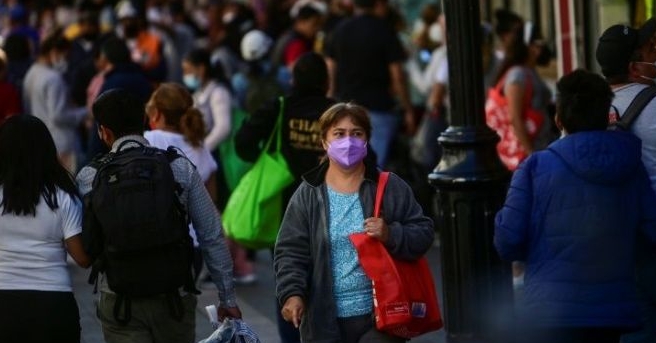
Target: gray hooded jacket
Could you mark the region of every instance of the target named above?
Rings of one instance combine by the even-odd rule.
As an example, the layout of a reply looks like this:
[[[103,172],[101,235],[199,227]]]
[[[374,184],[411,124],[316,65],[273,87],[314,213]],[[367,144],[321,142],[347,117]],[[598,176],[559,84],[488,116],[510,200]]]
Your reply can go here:
[[[290,296],[300,296],[304,301],[306,307],[301,320],[300,331],[302,341],[308,343],[336,343],[341,341],[336,315],[336,307],[333,295],[330,250],[328,209],[329,205],[325,180],[328,163],[324,163],[303,176],[303,181],[290,200],[280,228],[275,248],[274,265],[276,276],[276,295],[282,306]],[[391,173],[383,197],[381,214],[389,228],[389,240],[384,244],[392,256],[399,259],[414,260],[423,256],[432,245],[435,233],[432,220],[423,215],[422,209],[415,199],[412,190],[401,178]],[[367,165],[365,173],[365,178],[359,189],[361,203],[365,219],[372,216],[379,173],[374,166]]]

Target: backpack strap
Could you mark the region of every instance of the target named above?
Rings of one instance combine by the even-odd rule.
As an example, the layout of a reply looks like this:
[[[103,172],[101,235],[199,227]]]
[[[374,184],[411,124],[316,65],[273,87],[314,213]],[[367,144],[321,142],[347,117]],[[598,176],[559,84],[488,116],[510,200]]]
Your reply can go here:
[[[629,130],[633,123],[642,112],[646,106],[656,95],[656,86],[648,86],[639,92],[630,104],[619,121],[615,122],[610,125],[609,129],[614,130],[620,129],[625,130]]]

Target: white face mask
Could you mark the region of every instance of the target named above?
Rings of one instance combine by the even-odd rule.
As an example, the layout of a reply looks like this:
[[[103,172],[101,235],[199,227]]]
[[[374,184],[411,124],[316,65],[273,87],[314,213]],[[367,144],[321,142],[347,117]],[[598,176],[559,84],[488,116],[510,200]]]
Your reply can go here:
[[[640,75],[639,76],[640,78],[651,81],[652,83],[656,84],[656,78],[651,78],[646,76]],[[637,63],[645,64],[650,65],[654,67],[656,67],[656,62],[646,62],[638,61]]]

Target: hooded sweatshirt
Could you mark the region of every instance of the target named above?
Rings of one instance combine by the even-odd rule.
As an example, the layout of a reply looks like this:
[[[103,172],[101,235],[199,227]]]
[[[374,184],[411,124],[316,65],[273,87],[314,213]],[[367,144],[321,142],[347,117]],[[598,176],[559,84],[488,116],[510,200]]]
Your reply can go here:
[[[635,291],[635,247],[638,234],[656,242],[656,201],[641,159],[641,141],[629,133],[613,131],[592,131],[571,134],[551,144],[548,149],[531,155],[514,173],[504,206],[496,216],[494,244],[501,257],[509,261],[518,260],[526,262],[524,301],[520,306],[521,316],[533,325],[548,327],[634,327],[640,324]]]

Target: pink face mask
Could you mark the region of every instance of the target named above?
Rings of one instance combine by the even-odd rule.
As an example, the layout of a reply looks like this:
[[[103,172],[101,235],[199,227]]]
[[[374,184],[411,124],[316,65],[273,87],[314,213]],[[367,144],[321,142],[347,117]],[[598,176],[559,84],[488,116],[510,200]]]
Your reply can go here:
[[[350,168],[361,162],[367,154],[367,145],[365,141],[361,139],[349,136],[333,140],[328,146],[327,153],[329,157],[340,165],[345,168]]]

